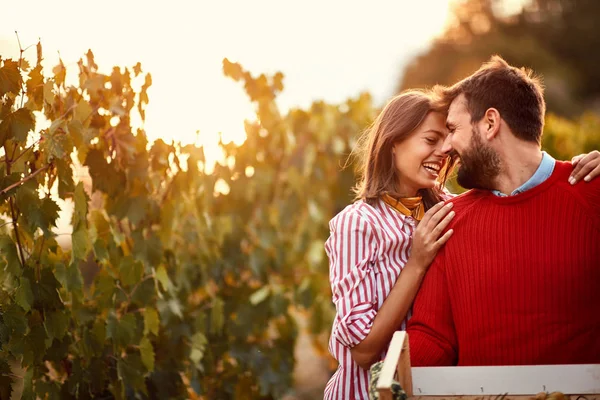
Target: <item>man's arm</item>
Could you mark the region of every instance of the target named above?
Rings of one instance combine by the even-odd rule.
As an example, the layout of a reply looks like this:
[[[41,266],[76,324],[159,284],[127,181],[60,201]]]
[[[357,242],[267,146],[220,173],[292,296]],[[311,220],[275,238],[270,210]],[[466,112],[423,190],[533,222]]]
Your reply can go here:
[[[443,366],[456,365],[458,360],[457,348],[458,348],[450,301],[448,286],[444,265],[444,250],[442,249],[432,264],[424,279],[420,290],[417,295],[413,308],[413,315],[408,324],[407,331],[409,336],[411,361],[412,366]]]

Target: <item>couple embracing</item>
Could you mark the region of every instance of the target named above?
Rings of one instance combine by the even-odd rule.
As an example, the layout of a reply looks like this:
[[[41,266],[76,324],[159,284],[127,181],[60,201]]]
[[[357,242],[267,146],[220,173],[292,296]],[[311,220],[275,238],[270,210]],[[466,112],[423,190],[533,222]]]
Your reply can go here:
[[[472,365],[518,365],[600,363],[600,179],[600,153],[596,151],[576,157],[570,162],[559,161],[540,149],[546,108],[541,84],[531,72],[512,66],[496,55],[473,74],[450,87],[435,87],[429,91],[407,91],[390,100],[360,142],[361,174],[354,201],[330,221],[330,236],[324,245],[330,262],[330,280],[336,312],[328,348],[340,365],[326,386],[324,399],[368,399],[368,369],[383,357],[395,330],[408,330],[413,366]],[[457,163],[457,182],[470,191],[456,197],[445,189],[444,182]]]

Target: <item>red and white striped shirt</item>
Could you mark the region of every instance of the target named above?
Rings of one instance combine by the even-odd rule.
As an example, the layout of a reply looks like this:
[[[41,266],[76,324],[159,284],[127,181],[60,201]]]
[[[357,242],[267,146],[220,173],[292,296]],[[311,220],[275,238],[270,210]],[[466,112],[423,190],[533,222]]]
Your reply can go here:
[[[368,390],[368,371],[363,369],[354,362],[349,349],[362,341],[369,333],[376,314],[391,290],[408,259],[416,222],[413,218],[404,216],[379,200],[373,207],[362,200],[348,206],[330,221],[330,236],[325,244],[330,266],[330,281],[336,312],[329,343],[329,351],[339,363],[339,367],[326,386],[324,397],[325,400],[369,399]],[[405,330],[410,313],[400,329]]]

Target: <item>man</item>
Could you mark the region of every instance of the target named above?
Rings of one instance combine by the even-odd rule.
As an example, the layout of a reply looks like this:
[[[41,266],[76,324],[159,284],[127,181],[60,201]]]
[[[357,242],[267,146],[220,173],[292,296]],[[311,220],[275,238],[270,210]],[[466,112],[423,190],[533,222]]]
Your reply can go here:
[[[494,57],[474,74],[442,92],[443,97],[449,105],[447,123],[450,133],[444,145],[447,152],[455,151],[462,159],[457,179],[461,185],[472,190],[453,200],[456,216],[450,227],[454,230],[453,237],[438,254],[427,274],[414,304],[413,316],[408,325],[412,365],[417,366],[454,365],[510,365],[600,363],[600,180],[569,184],[572,164],[555,160],[540,149],[545,110],[542,87],[530,73],[510,66],[501,57]]]

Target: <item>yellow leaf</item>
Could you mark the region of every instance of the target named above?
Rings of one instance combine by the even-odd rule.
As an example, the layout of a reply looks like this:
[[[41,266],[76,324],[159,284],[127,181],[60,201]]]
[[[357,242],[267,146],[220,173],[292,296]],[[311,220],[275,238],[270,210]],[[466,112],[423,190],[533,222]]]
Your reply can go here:
[[[159,266],[155,273],[155,277],[160,284],[163,288],[163,290],[168,291],[172,286],[172,284],[168,276],[166,269],[162,266],[163,265]]]
[[[154,369],[155,357],[155,353],[152,344],[146,336],[140,342],[140,347],[139,345],[142,361],[144,365],[151,373]]]
[[[147,307],[144,312],[144,335],[151,333],[158,336],[159,328],[159,317],[155,308]]]

